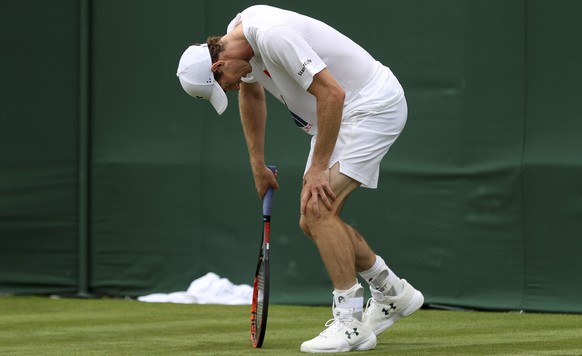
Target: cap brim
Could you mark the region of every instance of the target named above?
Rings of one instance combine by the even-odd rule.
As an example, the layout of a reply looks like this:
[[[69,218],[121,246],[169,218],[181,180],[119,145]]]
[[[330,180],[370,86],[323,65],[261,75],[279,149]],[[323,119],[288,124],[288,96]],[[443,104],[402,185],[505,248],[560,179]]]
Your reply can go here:
[[[212,93],[209,100],[215,109],[220,116],[226,109],[228,105],[228,99],[226,94],[219,84],[214,80]]]

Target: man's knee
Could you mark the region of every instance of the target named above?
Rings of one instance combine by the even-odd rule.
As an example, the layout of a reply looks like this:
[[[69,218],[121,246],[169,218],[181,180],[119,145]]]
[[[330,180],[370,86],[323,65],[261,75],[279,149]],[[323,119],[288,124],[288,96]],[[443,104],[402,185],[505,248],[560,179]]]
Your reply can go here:
[[[299,225],[304,234],[309,238],[312,239],[311,229],[310,228],[308,223],[306,217],[302,214],[300,218]]]
[[[301,229],[306,236],[313,240],[313,234],[321,230],[321,226],[326,226],[329,224],[330,220],[336,218],[337,216],[331,212],[327,210],[322,210],[320,217],[316,217],[314,213],[308,210],[305,214],[301,214],[299,224]]]

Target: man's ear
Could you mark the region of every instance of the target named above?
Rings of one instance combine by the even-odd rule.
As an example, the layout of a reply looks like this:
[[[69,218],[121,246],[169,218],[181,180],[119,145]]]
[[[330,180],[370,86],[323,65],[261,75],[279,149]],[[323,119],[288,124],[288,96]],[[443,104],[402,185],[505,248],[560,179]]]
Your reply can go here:
[[[214,63],[213,63],[211,67],[211,71],[214,72],[212,73],[219,72],[224,65],[225,64],[224,61],[218,61]]]

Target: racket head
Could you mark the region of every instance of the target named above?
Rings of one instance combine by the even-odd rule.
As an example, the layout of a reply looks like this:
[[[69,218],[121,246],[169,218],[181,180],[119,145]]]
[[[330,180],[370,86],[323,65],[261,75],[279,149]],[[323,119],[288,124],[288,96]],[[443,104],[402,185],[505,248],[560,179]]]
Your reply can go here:
[[[259,259],[253,285],[253,294],[251,310],[251,338],[254,349],[262,347],[266,331],[267,323],[269,300],[269,284],[270,278],[269,274],[268,249],[265,255],[264,251],[263,254]]]

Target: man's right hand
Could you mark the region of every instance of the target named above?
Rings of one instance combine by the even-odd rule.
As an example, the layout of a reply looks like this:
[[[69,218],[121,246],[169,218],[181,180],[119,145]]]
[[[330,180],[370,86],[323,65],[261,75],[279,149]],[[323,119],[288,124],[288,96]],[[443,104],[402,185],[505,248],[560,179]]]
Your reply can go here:
[[[273,172],[269,167],[263,165],[263,166],[257,168],[253,168],[253,173],[255,182],[255,186],[261,200],[262,200],[267,191],[269,187],[271,187],[276,190],[280,187],[277,181],[278,176],[277,171]]]

